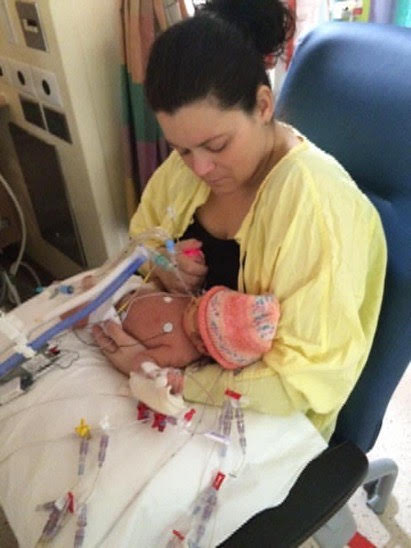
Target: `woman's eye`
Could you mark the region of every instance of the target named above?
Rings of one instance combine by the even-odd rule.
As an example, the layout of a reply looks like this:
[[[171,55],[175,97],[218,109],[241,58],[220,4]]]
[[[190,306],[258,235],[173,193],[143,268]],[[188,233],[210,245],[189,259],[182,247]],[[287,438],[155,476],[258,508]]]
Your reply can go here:
[[[217,145],[209,146],[206,148],[211,152],[216,152],[214,153],[220,152],[226,147],[227,143],[225,143],[221,145],[219,143],[218,147]]]

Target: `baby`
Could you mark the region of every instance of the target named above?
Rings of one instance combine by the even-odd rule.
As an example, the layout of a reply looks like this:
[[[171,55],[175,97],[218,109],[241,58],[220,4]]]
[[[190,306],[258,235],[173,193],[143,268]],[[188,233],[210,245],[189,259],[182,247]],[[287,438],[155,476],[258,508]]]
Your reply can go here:
[[[199,297],[182,294],[162,292],[152,286],[143,286],[138,282],[131,281],[122,289],[123,295],[116,293],[110,302],[92,314],[89,319],[90,323],[98,323],[108,319],[117,318],[124,332],[135,340],[138,347],[132,362],[116,362],[116,367],[130,377],[130,384],[133,394],[140,400],[161,413],[174,414],[182,407],[182,399],[178,401],[171,396],[180,392],[176,369],[183,368],[205,356],[209,356],[225,369],[235,370],[251,364],[259,360],[263,354],[270,350],[275,335],[280,313],[278,299],[272,294],[257,296],[244,294],[222,286],[215,286]],[[85,285],[89,286],[92,280],[85,279]]]
[[[279,317],[279,305],[275,296],[271,294],[255,296],[245,294],[220,286],[215,286],[200,297],[193,297],[188,295],[163,293],[156,290],[132,293],[123,298],[119,304],[119,309],[126,309],[120,316],[123,330],[144,345],[145,349],[141,350],[136,357],[132,370],[139,370],[147,361],[161,367],[182,368],[204,356],[209,356],[226,369],[235,369],[244,367],[256,361],[271,348]]]

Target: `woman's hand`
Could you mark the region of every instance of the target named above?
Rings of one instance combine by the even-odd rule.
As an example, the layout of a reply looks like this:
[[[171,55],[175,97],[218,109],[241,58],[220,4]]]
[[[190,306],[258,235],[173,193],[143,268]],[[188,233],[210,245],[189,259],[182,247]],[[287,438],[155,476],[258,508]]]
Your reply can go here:
[[[202,288],[208,269],[205,263],[204,255],[201,250],[202,242],[195,239],[188,239],[178,242],[175,246],[175,258],[179,272],[179,276],[173,271],[168,271],[164,270],[159,267],[155,268],[155,276],[168,292],[195,292]],[[165,250],[161,251],[165,254]]]
[[[139,341],[125,332],[120,325],[112,321],[108,321],[104,323],[105,329],[97,325],[93,326],[92,330],[94,338],[103,353],[114,367],[127,375],[132,371],[136,371],[137,356],[146,349]]]
[[[105,331],[100,326],[96,325],[92,329],[95,340],[103,353],[114,367],[127,375],[136,370],[136,365],[139,361],[137,356],[146,349],[140,342],[133,337],[129,335],[118,324],[109,320],[105,324]],[[171,394],[182,394],[184,385],[184,376],[181,369],[167,368],[167,383],[171,388]]]

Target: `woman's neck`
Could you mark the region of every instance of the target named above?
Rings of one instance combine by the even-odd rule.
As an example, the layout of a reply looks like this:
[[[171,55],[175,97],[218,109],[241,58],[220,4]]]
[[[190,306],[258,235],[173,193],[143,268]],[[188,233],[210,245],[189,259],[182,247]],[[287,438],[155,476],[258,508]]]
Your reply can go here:
[[[244,185],[258,189],[266,177],[275,166],[291,149],[299,143],[298,137],[291,128],[274,120],[267,128],[264,150],[261,160],[258,165],[256,170],[250,179],[248,185]]]
[[[263,147],[264,151],[260,161],[254,173],[244,185],[227,194],[210,194],[206,203],[197,210],[197,218],[204,228],[214,236],[225,239],[232,239],[239,229],[255,198],[261,184],[273,168],[293,147],[299,143],[299,139],[290,128],[275,121],[266,128],[267,132]],[[230,215],[226,215],[229,210]]]

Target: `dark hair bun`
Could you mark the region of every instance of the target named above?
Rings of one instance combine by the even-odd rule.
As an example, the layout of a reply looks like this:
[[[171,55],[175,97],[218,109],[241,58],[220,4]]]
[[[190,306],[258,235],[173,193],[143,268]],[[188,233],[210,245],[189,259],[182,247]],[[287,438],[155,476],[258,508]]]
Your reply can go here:
[[[209,13],[213,13],[227,21],[238,26],[243,32],[247,36],[253,41],[258,51],[263,55],[274,53],[278,58],[284,51],[287,40],[293,36],[295,29],[295,20],[294,13],[280,0],[208,0],[202,9]]]

